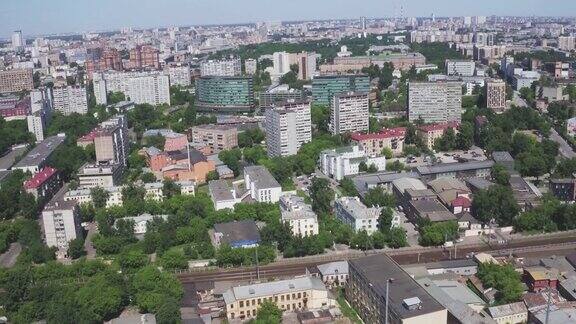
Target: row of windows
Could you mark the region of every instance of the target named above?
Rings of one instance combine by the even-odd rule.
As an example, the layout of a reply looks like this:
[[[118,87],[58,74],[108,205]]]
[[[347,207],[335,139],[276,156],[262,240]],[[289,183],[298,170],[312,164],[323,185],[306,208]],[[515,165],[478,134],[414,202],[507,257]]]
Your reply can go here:
[[[250,305],[255,306],[256,304],[259,305],[267,300],[270,301],[274,300],[274,302],[282,301],[280,302],[287,301],[297,299],[301,299],[302,297],[306,298],[306,292],[302,292],[304,293],[295,293],[271,297],[265,298],[261,298],[243,301],[239,301],[239,307],[250,306]],[[233,305],[231,305],[232,309]]]

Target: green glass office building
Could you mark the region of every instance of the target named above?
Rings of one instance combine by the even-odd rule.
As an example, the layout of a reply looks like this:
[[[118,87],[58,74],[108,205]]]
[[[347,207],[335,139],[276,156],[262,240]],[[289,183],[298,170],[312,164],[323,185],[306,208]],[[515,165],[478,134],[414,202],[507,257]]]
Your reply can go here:
[[[253,79],[249,77],[206,76],[196,79],[196,107],[198,111],[220,113],[230,113],[249,112],[253,110],[255,104],[254,97]]]
[[[333,96],[338,94],[350,92],[370,92],[370,78],[366,75],[335,75],[333,76],[319,76],[314,78],[312,84],[312,93],[314,101],[317,104],[330,105],[332,101]]]

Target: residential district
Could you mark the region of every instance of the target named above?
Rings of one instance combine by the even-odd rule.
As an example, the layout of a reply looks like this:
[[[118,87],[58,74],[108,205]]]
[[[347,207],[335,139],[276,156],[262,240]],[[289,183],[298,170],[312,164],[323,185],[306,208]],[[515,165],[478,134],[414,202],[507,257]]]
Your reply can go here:
[[[436,17],[307,21],[139,29],[127,28],[111,32],[34,36],[18,30],[0,44],[0,321],[19,323],[576,323],[576,96],[576,18],[503,17]]]

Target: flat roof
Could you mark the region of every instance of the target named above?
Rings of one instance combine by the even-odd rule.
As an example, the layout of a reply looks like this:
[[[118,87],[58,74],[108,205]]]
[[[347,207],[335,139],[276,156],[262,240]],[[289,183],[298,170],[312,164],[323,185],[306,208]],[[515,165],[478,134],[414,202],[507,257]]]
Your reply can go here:
[[[507,316],[523,313],[527,313],[528,311],[524,303],[525,302],[517,302],[515,303],[507,304],[498,306],[488,307],[488,311],[493,318],[497,318]]]
[[[233,194],[232,189],[228,184],[227,180],[211,180],[208,185],[210,195],[215,202],[221,201],[234,200],[235,198]]]
[[[494,162],[490,160],[486,160],[484,161],[472,161],[460,163],[459,162],[451,163],[446,163],[429,166],[420,166],[416,168],[419,174],[424,175],[443,173],[474,170],[483,169],[487,169],[491,168],[494,164]]]
[[[326,288],[321,279],[314,277],[307,276],[292,279],[275,281],[263,283],[241,286],[231,288],[223,293],[224,300],[227,305],[239,300],[251,299],[261,297],[265,297],[294,292],[300,292],[312,289],[326,291]]]
[[[349,261],[349,265],[366,281],[370,284],[374,292],[383,300],[386,293],[386,284],[389,279],[394,279],[390,284],[389,295],[389,306],[393,313],[404,319],[444,310],[445,308],[438,302],[425,290],[406,272],[394,261],[386,254],[380,254],[378,255],[365,257]],[[403,300],[416,297],[421,301],[421,305],[418,309],[410,310],[403,306]]]
[[[251,181],[256,183],[257,188],[260,189],[277,188],[281,186],[268,170],[265,166],[248,166],[244,168],[244,173],[248,175]]]
[[[65,134],[60,134],[47,138],[41,142],[35,147],[12,168],[23,168],[37,166],[41,164],[63,143],[66,138]]]
[[[236,221],[232,222],[215,224],[214,227],[215,232],[223,234],[221,240],[223,243],[227,243],[231,245],[236,242],[260,242],[260,236],[257,225],[254,221],[250,220],[244,221]]]
[[[416,210],[420,217],[428,219],[433,222],[438,222],[445,221],[456,220],[456,216],[446,209],[446,207],[436,199],[425,199],[421,200],[413,200],[408,203]]]

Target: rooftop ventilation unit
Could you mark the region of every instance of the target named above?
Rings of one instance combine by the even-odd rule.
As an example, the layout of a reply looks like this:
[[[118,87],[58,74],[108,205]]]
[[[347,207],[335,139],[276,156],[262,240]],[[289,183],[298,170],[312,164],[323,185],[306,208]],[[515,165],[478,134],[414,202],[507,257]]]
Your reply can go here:
[[[408,298],[403,300],[403,303],[402,303],[405,308],[409,310],[415,310],[420,308],[421,304],[421,300],[417,297],[411,297],[413,298]]]

